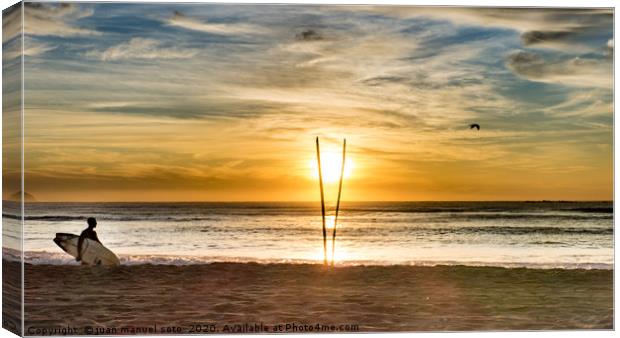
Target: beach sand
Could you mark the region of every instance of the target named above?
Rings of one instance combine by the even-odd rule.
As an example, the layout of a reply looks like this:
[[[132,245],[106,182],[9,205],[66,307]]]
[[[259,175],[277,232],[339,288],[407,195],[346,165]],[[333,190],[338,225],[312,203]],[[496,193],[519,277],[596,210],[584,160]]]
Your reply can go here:
[[[215,263],[202,265],[177,266],[169,265],[135,265],[109,269],[78,266],[25,265],[25,334],[34,334],[38,330],[58,328],[76,328],[81,335],[91,327],[101,330],[119,330],[104,332],[108,334],[120,334],[120,328],[151,328],[159,331],[168,327],[180,327],[183,333],[190,333],[198,324],[221,333],[224,328],[247,331],[249,326],[262,323],[271,333],[275,324],[333,325],[341,331],[356,331],[356,324],[359,331],[524,330],[571,329],[611,329],[613,325],[613,272],[609,270],[542,270],[534,269],[451,266],[424,267],[404,266],[353,266],[325,269],[319,265],[289,264]]]
[[[2,327],[18,335],[21,331],[22,317],[21,313],[22,309],[21,305],[22,299],[21,287],[22,285],[22,276],[21,265],[13,261],[3,260],[2,265]]]

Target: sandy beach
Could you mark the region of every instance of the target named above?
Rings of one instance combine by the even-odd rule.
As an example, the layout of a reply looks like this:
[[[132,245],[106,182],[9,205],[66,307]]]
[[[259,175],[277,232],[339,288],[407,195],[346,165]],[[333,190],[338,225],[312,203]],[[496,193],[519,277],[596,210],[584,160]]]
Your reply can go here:
[[[230,330],[274,332],[279,324],[284,332],[308,331],[317,324],[334,327],[338,331],[419,331],[578,329],[611,329],[613,324],[613,272],[609,270],[555,270],[453,266],[422,267],[406,266],[354,266],[325,269],[319,265],[290,264],[215,263],[189,266],[151,265],[122,266],[111,270],[77,266],[25,265],[25,290],[26,334],[42,334],[41,330],[77,330],[69,333],[84,334],[89,330],[107,334],[122,334],[121,328],[153,328],[157,333],[175,326],[176,333],[190,333],[194,330],[213,330],[226,333]]]
[[[3,328],[4,328],[18,335],[20,334],[22,321],[21,311],[22,309],[21,304],[22,300],[21,287],[22,282],[21,277],[21,267],[19,263],[3,259],[2,263],[2,298],[3,302],[2,311]]]

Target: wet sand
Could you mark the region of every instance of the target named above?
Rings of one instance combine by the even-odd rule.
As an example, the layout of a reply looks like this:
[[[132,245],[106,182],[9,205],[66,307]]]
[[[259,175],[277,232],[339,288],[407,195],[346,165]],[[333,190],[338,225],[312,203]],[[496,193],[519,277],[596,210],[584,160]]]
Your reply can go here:
[[[9,331],[18,335],[21,333],[22,315],[22,309],[21,305],[22,299],[21,289],[22,283],[22,277],[21,264],[13,261],[2,260],[2,327]]]
[[[197,329],[224,332],[226,328],[243,332],[264,331],[273,333],[274,325],[282,324],[284,332],[303,332],[317,329],[316,324],[332,326],[341,331],[415,331],[597,329],[613,329],[613,272],[609,270],[550,270],[452,266],[424,267],[400,266],[340,267],[330,270],[319,265],[215,263],[189,266],[155,265],[124,266],[112,269],[77,266],[25,265],[25,334],[36,334],[36,330],[77,329],[76,334],[90,333],[83,330],[103,330],[98,333],[123,334],[122,329],[150,328],[160,333],[168,327],[179,327],[182,333],[191,333]],[[296,330],[290,324],[286,331],[286,323],[299,325]]]

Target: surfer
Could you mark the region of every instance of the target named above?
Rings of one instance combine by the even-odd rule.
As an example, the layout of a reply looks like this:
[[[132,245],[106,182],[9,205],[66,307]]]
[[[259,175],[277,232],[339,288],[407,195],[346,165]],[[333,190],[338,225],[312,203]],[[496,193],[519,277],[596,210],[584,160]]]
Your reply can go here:
[[[91,217],[87,219],[88,227],[87,229],[83,230],[79,238],[78,243],[78,247],[76,261],[81,261],[82,246],[84,239],[88,238],[97,242],[101,243],[94,228],[96,227],[97,223],[95,218]]]

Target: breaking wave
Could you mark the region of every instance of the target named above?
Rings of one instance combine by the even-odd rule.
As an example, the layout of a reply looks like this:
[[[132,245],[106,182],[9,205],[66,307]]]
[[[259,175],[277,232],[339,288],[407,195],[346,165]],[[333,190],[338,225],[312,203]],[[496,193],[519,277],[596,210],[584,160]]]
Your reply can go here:
[[[440,260],[434,261],[428,260],[397,262],[374,260],[352,260],[338,262],[337,266],[466,266],[514,268],[549,269],[600,269],[613,270],[613,263],[573,262],[504,262],[482,261],[458,261]],[[126,255],[120,254],[121,265],[127,266],[140,265],[168,265],[181,266],[220,263],[235,263],[242,264],[246,263],[261,264],[321,264],[320,260],[298,259],[259,259],[247,257],[190,256],[178,255]],[[65,253],[53,253],[41,251],[31,251],[25,253],[24,259],[26,264],[41,265],[81,265]],[[14,257],[8,260],[20,260],[19,252],[3,248],[4,259]]]

